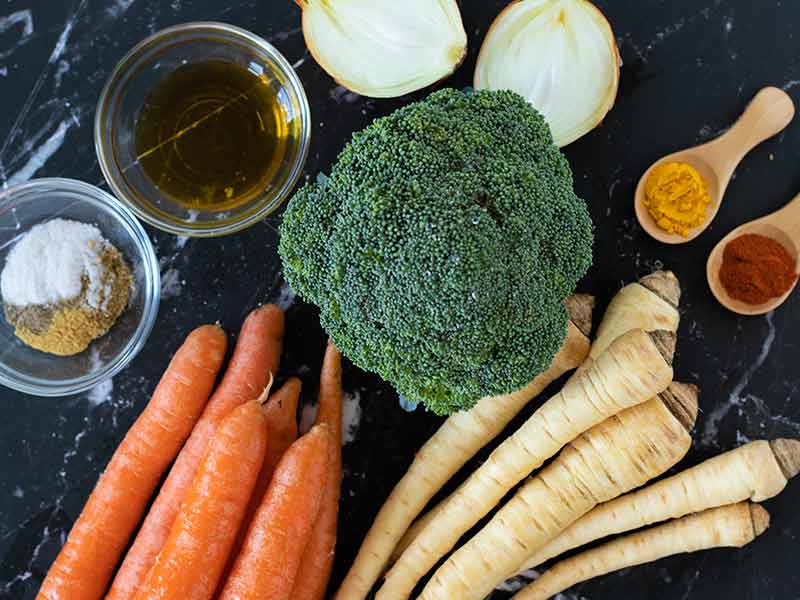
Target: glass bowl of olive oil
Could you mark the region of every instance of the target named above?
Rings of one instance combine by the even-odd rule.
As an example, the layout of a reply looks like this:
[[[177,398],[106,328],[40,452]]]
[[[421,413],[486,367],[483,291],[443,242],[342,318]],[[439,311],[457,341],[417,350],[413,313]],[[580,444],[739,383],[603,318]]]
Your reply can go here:
[[[226,235],[257,223],[280,206],[293,189],[301,175],[308,153],[311,125],[308,101],[300,80],[288,61],[269,43],[248,31],[223,23],[201,22],[180,25],[158,32],[132,49],[120,62],[101,95],[95,122],[95,142],[99,163],[111,190],[141,218],[155,227],[181,236],[208,237]]]

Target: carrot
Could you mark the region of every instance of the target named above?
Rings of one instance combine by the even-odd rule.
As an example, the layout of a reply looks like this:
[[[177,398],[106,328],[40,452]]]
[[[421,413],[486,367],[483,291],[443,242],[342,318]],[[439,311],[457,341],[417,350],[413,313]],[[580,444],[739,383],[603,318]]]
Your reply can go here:
[[[364,600],[385,567],[393,549],[411,524],[435,494],[483,447],[498,435],[525,406],[565,373],[578,367],[588,355],[590,343],[587,337],[591,329],[591,316],[594,300],[591,296],[575,295],[567,303],[570,319],[566,338],[549,368],[524,388],[504,396],[483,398],[472,410],[451,415],[440,428],[417,453],[408,471],[395,487],[376,517],[344,581],[335,596],[335,600]]]
[[[690,433],[697,415],[697,390],[690,386],[672,384],[668,391],[650,401],[627,410],[601,423],[576,439],[549,465],[526,483],[483,529],[451,556],[434,575],[419,597],[423,600],[454,598],[461,600],[477,600],[483,598],[507,577],[515,573],[527,557],[552,539],[598,504],[623,494],[662,474],[677,463],[689,450],[692,441]]]
[[[265,417],[259,402],[250,402],[237,408],[221,422],[197,471],[195,477],[156,561],[135,596],[135,600],[210,600],[214,594],[265,456],[268,436]]]
[[[302,386],[299,379],[291,378],[272,396],[264,406],[264,413],[266,417],[269,440],[266,456],[258,477],[233,546],[228,558],[226,567],[220,581],[220,586],[224,585],[232,570],[236,559],[242,548],[251,523],[265,495],[277,466],[288,448],[296,441],[298,433],[297,422],[297,408]]]
[[[343,402],[341,354],[332,343],[328,343],[321,374],[317,423],[328,425],[334,441],[331,449],[327,480],[320,510],[302,559],[294,589],[291,596],[291,600],[322,600],[326,591],[332,570],[337,534],[338,511],[342,480],[342,455],[341,450],[342,428],[342,400]]]
[[[106,600],[130,600],[144,580],[163,546],[218,425],[234,408],[258,398],[266,386],[270,373],[276,373],[281,352],[284,323],[283,313],[275,306],[267,305],[252,312],[243,324],[235,351],[223,379],[211,399],[172,468],[115,578]]]
[[[204,326],[192,332],[175,355],[155,390],[149,403],[117,449],[93,491],[40,589],[37,598],[51,600],[92,600],[102,598],[115,569],[163,474],[175,457],[197,421],[210,394],[225,355],[226,341],[224,332],[217,326]]]
[[[298,569],[314,523],[319,511],[328,474],[330,448],[334,441],[327,426],[319,425],[292,445],[279,464],[265,497],[250,527],[243,547],[235,562],[234,567],[219,596],[219,600],[252,600],[264,598],[271,600],[288,600],[291,595]]]
[[[270,435],[270,441],[263,469],[260,475],[254,496],[257,501],[249,515],[253,515],[268,487],[277,466],[288,449],[298,438],[297,409],[302,387],[301,381],[297,377],[288,379],[283,385],[269,400],[265,407]]]
[[[604,537],[637,529],[673,518],[747,500],[758,502],[777,496],[800,471],[800,440],[780,439],[771,442],[755,441],[720,455],[642,489],[599,506],[580,519],[526,561],[526,568],[533,568],[556,556]]]
[[[630,567],[648,563],[680,553],[691,553],[708,549],[729,547],[740,548],[752,542],[769,527],[770,515],[759,504],[743,503],[714,508],[621,538],[558,563],[538,579],[515,596],[514,600],[545,600],[576,584],[598,576]]]
[[[512,488],[579,435],[625,409],[643,403],[667,388],[673,377],[671,363],[674,346],[674,334],[665,332],[647,333],[641,330],[634,330],[617,339],[593,363],[589,368],[566,384],[562,391],[543,404],[514,434],[504,441],[453,495],[446,500],[436,516],[409,546],[390,570],[376,599],[407,598],[418,582],[458,541],[462,536],[492,510]]]

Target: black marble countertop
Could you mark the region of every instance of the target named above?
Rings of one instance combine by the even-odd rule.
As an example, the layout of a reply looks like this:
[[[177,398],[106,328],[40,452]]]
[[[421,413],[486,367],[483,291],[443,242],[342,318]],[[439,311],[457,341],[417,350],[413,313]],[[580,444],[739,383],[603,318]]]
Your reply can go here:
[[[800,303],[796,297],[767,317],[739,318],[719,307],[705,282],[705,259],[712,246],[737,224],[778,208],[800,191],[800,120],[748,156],[736,174],[717,220],[699,240],[676,248],[649,240],[634,220],[632,198],[636,180],[655,157],[714,137],[733,121],[761,86],[776,85],[800,100],[799,3],[788,0],[607,0],[599,2],[615,29],[624,62],[619,100],[603,125],[567,149],[579,193],[587,199],[597,227],[596,263],[581,288],[598,295],[602,307],[619,287],[661,266],[677,271],[685,290],[676,372],[680,379],[701,385],[703,392],[695,445],[683,464],[689,465],[753,438],[800,437],[798,353],[800,349]],[[278,301],[288,310],[288,339],[283,371],[301,375],[308,390],[314,390],[325,339],[314,309],[295,300],[282,280],[276,251],[278,215],[242,233],[217,240],[188,240],[149,230],[161,261],[164,297],[158,323],[146,348],[122,374],[88,393],[71,398],[43,399],[0,390],[0,598],[32,598],[104,465],[146,401],[169,357],[191,326],[217,320],[234,333],[249,310],[261,302]],[[103,182],[93,149],[92,124],[98,93],[116,62],[139,40],[163,27],[190,20],[222,20],[250,29],[276,45],[294,65],[309,93],[315,123],[307,177],[327,169],[351,133],[409,100],[370,101],[338,87],[315,63],[304,47],[298,8],[286,0],[0,0],[0,186],[43,176],[73,177],[97,184]],[[780,497],[765,503],[773,518],[769,531],[743,551],[723,550],[673,558],[590,582],[562,598],[598,600],[621,596],[656,599],[741,598],[763,600],[800,598],[800,516],[792,514],[800,499],[800,487],[794,482]],[[344,380],[350,408],[361,410],[345,452],[346,469],[334,585],[341,580],[378,508],[423,441],[434,431],[440,420],[424,412],[403,413],[390,386],[350,366]],[[470,46],[469,58],[448,84],[468,86],[479,44],[503,0],[461,0]]]

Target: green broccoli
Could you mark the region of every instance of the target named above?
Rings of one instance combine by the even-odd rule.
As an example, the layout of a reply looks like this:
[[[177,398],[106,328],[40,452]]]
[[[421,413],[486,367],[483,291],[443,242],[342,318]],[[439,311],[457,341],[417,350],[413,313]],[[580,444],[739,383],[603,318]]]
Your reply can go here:
[[[565,337],[568,317],[563,303],[592,263],[593,228],[585,203],[574,194],[569,164],[554,144],[545,120],[520,95],[503,91],[462,92],[446,88],[378,120],[352,138],[328,176],[306,185],[291,199],[281,227],[280,253],[288,282],[302,298],[321,307],[321,323],[341,351],[359,367],[379,374],[411,401],[421,401],[438,415],[470,408],[483,396],[505,394],[520,388],[548,367]]]

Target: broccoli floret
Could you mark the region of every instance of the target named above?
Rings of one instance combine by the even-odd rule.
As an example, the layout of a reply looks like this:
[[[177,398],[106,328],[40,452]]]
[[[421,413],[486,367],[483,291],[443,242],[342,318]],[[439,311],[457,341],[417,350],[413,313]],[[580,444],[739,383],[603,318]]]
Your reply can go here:
[[[321,323],[341,351],[361,368],[378,373],[410,401],[420,401],[439,415],[471,408],[482,396],[505,394],[520,388],[549,366],[565,337],[568,317],[563,303],[592,263],[593,228],[585,203],[574,194],[570,166],[554,143],[543,117],[516,93],[501,91],[461,92],[447,88],[380,119],[352,138],[328,176],[306,185],[291,199],[281,227],[280,253],[288,282],[302,298],[321,307]]]

